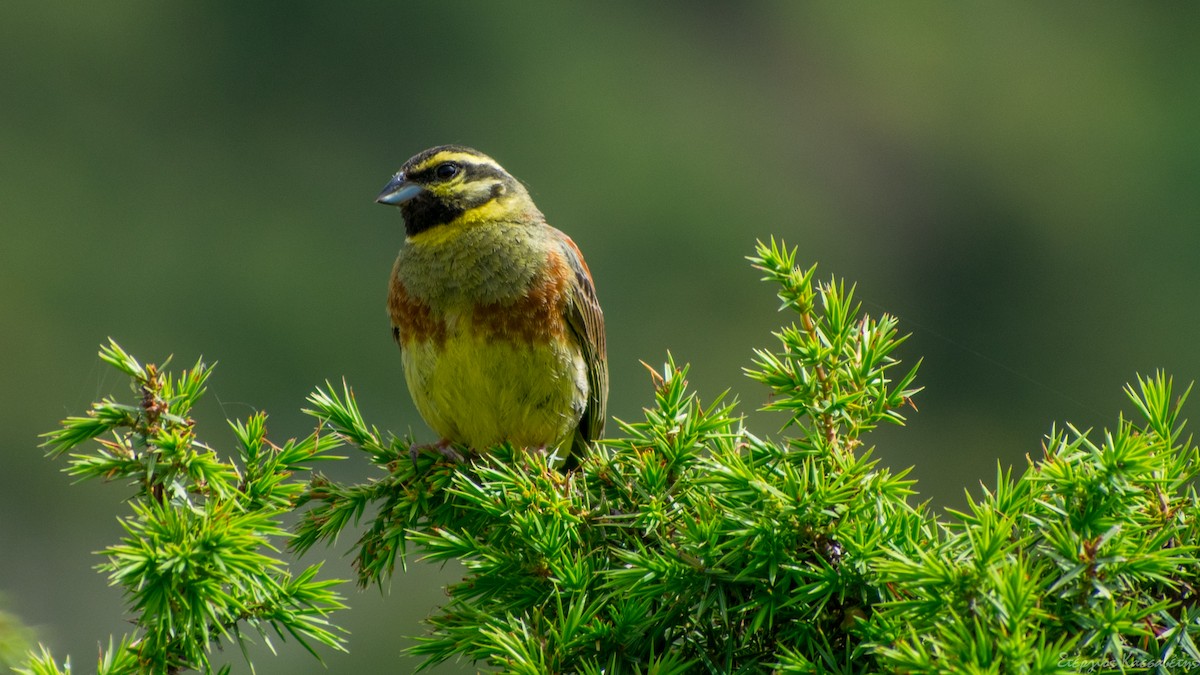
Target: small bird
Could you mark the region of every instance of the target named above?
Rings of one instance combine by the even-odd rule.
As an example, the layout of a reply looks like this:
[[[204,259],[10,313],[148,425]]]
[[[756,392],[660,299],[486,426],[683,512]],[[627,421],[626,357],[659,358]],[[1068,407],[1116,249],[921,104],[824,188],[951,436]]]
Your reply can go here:
[[[406,244],[395,261],[388,293],[388,309],[410,393],[423,419],[443,438],[437,448],[454,457],[453,444],[463,444],[478,452],[504,442],[554,453],[559,464],[570,458],[573,464],[590,443],[600,437],[605,422],[608,376],[603,317],[589,270],[577,245],[566,235],[548,224],[523,185],[489,156],[465,146],[445,145],[427,149],[408,160],[378,196],[377,203],[399,206],[405,224]]]

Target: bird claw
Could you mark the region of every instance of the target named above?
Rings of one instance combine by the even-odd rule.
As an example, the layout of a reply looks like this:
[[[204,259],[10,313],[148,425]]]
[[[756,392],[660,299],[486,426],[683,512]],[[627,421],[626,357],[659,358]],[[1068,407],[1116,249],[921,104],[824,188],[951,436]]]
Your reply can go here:
[[[413,464],[414,470],[417,466],[417,458],[422,451],[434,450],[440,454],[446,459],[454,463],[461,463],[465,462],[464,456],[455,449],[451,441],[445,439],[433,444],[412,444],[409,449],[410,458]]]

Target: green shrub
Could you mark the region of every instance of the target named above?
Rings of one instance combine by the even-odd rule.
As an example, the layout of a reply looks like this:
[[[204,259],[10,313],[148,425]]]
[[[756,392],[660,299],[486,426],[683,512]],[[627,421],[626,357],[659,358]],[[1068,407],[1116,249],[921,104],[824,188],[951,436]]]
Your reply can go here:
[[[770,408],[789,417],[781,438],[752,434],[724,396],[705,403],[686,386],[687,367],[669,361],[651,376],[655,400],[566,475],[549,467],[542,453],[502,445],[461,464],[432,453],[410,456],[411,440],[382,433],[364,420],[349,386],[318,388],[308,411],[321,422],[322,433],[278,446],[265,441],[262,415],[236,425],[239,461],[229,463],[198,441],[188,413],[211,371],[200,364],[176,378],[134,359],[112,343],[101,356],[133,378],[141,399],[131,406],[107,400],[47,436],[54,455],[96,438],[99,449],[71,455],[69,471],[79,477],[130,480],[137,488],[123,541],[103,552],[112,582],[125,586],[138,629],[106,653],[108,673],[205,669],[212,642],[238,638],[245,626],[339,649],[343,639],[326,618],[342,601],[312,568],[292,576],[271,545],[284,538],[298,552],[332,540],[350,524],[366,522],[353,560],[360,585],[383,584],[413,548],[428,560],[459,560],[467,571],[413,650],[434,664],[458,656],[512,673],[972,673],[1185,672],[1199,670],[1196,547],[1198,450],[1183,433],[1182,403],[1165,374],[1139,379],[1127,392],[1138,416],[1096,436],[1068,427],[1050,432],[1041,454],[1022,471],[998,469],[994,486],[942,517],[910,501],[914,483],[877,465],[864,438],[880,423],[903,423],[917,368],[901,370],[893,352],[903,340],[893,316],[866,317],[845,284],[796,267],[795,252],[771,241],[752,258],[796,320],[776,333],[777,346],[757,351],[748,375],[772,389]],[[346,485],[313,473],[307,482],[292,479],[343,442],[362,449],[379,472],[367,482]],[[303,512],[294,534],[283,533],[278,518],[293,508]],[[45,653],[24,672],[59,673]]]

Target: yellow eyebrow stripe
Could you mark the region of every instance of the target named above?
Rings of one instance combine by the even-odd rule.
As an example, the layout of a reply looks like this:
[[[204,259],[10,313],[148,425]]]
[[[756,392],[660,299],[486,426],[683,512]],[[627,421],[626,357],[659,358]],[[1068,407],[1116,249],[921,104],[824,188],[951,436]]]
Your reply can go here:
[[[426,160],[413,169],[416,171],[421,171],[437,164],[448,161],[457,161],[462,163],[475,164],[487,164],[495,167],[500,168],[498,164],[493,160],[486,156],[475,154],[453,151],[444,151],[436,154]]]

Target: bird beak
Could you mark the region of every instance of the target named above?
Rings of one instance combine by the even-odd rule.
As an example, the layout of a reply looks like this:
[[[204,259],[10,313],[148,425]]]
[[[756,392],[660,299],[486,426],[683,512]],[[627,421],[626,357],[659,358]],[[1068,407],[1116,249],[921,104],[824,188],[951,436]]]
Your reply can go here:
[[[388,205],[399,205],[414,198],[425,189],[419,185],[407,181],[403,172],[396,174],[379,195],[376,200],[377,203]]]

